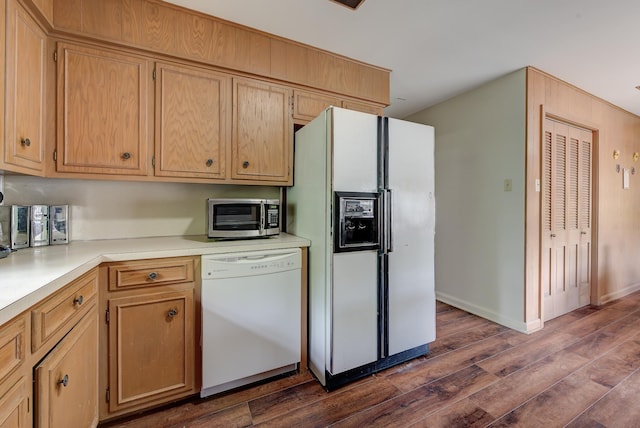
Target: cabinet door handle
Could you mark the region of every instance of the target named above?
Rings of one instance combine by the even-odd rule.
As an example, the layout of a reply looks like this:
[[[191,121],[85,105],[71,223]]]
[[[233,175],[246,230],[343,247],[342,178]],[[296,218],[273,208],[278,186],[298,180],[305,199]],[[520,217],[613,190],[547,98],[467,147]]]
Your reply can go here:
[[[167,314],[167,315],[169,318],[173,318],[178,314],[178,310],[174,308],[175,309],[170,309]]]
[[[556,234],[551,234],[550,236],[551,238],[555,238],[556,236]]]
[[[212,159],[208,159],[206,162],[206,166],[210,167],[214,164],[214,160]]]
[[[69,377],[66,373],[64,376],[64,377],[57,382],[60,386],[60,383],[63,387],[67,387],[67,386],[69,382]]]
[[[121,156],[122,159],[127,160],[131,158],[131,154],[128,152],[124,152]]]
[[[246,169],[247,168],[249,167],[249,161],[244,161],[242,165],[242,167]]]
[[[83,304],[83,297],[81,294],[80,296],[74,299],[73,302],[73,303],[78,305],[79,306]]]
[[[150,280],[154,280],[157,279],[158,275],[156,272],[150,272],[148,275],[148,279]]]
[[[28,147],[30,146],[31,142],[29,138],[24,138],[26,139],[22,139],[21,142],[22,145]]]

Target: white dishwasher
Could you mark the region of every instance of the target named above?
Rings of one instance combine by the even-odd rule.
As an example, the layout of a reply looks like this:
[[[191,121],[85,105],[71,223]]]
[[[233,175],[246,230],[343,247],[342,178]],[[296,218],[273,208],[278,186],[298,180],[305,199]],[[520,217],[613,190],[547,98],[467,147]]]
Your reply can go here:
[[[301,250],[296,248],[210,255],[202,256],[202,285],[201,294],[202,316],[202,388],[199,396],[204,397],[295,370],[301,358]]]

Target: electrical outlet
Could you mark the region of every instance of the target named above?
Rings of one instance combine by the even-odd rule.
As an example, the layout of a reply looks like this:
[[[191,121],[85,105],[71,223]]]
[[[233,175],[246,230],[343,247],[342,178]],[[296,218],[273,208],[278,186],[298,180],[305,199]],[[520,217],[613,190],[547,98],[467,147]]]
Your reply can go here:
[[[504,191],[507,192],[512,191],[512,180],[510,179],[505,179],[504,182]]]

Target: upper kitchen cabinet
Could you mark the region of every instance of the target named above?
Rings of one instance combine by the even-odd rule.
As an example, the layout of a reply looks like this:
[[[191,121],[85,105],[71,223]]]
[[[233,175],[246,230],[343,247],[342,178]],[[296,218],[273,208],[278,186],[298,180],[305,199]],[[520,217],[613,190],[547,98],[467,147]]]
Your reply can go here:
[[[330,106],[334,106],[341,107],[342,103],[341,99],[335,96],[334,96],[301,90],[294,90],[293,114],[294,122],[301,124],[305,124],[312,120],[317,116],[325,109]]]
[[[233,179],[261,182],[269,182],[280,185],[292,185],[293,123],[291,109],[291,101],[292,91],[286,87],[246,78],[233,78],[232,156],[231,175]]]
[[[203,69],[158,63],[156,67],[155,174],[156,176],[171,177],[215,179],[224,179],[226,171],[226,148],[230,139],[231,111],[231,76]]]
[[[379,105],[368,103],[342,99],[336,96],[302,90],[294,90],[293,115],[294,123],[303,125],[309,122],[319,115],[322,111],[330,106],[335,106],[377,115],[383,115],[383,108]]]
[[[292,184],[293,124],[304,125],[330,104],[380,114],[389,101],[389,70],[371,65],[158,0],[5,0],[0,7],[0,21],[7,23],[0,36],[0,96],[0,171],[65,178],[223,183],[284,186]]]
[[[62,31],[67,35],[75,35],[141,49],[147,52],[153,52],[252,75],[261,78],[272,79],[377,104],[382,107],[389,105],[389,70],[352,59],[211,16],[158,0],[54,0],[54,26],[56,31]]]
[[[60,42],[57,46],[57,135],[56,172],[61,173],[76,173],[139,176],[148,174],[149,120],[149,97],[150,61],[143,57],[105,49]]]
[[[383,108],[378,105],[368,103],[349,100],[344,100],[342,103],[342,107],[347,109],[378,115],[383,115]]]
[[[0,169],[34,175],[44,175],[45,104],[46,34],[28,13],[14,0],[8,0],[6,4],[6,33],[5,80],[5,131],[4,151],[0,164]]]

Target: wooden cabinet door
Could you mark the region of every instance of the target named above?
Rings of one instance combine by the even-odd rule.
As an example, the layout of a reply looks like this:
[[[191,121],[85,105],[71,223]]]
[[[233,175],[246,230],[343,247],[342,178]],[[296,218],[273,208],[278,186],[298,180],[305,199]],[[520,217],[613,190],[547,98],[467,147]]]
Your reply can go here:
[[[343,100],[342,107],[347,109],[378,115],[383,115],[383,109],[381,106],[359,102],[347,100]]]
[[[156,67],[156,116],[155,175],[169,177],[225,179],[226,148],[230,139],[230,98],[231,78],[226,75],[209,71],[158,63]]]
[[[30,393],[29,389],[30,383],[27,378],[21,377],[18,381],[9,388],[6,392],[2,393],[2,386],[0,386],[0,428],[24,428],[32,426],[29,405],[29,401]]]
[[[109,317],[109,411],[114,412],[126,409],[142,408],[157,403],[166,402],[169,397],[195,393],[194,364],[195,366],[193,288],[189,290],[147,294],[109,299],[108,303]]]
[[[276,184],[292,184],[291,168],[293,149],[293,125],[290,104],[291,90],[286,87],[249,79],[236,78],[233,82],[232,171],[232,178],[239,180],[251,180]]]
[[[95,427],[98,423],[98,332],[97,313],[94,307],[56,346],[35,369],[35,378],[37,405],[36,412],[36,425],[41,428],[48,427]]]
[[[57,49],[57,157],[56,168],[58,172],[136,175],[146,175],[148,170],[147,154],[149,117],[149,61],[143,58],[114,51],[59,42]]]
[[[46,35],[24,9],[12,0],[8,4],[7,28],[6,111],[6,133],[4,162],[8,165],[7,169],[28,174],[42,175],[44,171],[45,105]]]
[[[294,90],[293,114],[293,118],[301,123],[305,124],[317,117],[323,110],[330,106],[342,107],[342,102],[340,98],[327,95],[299,90]]]

